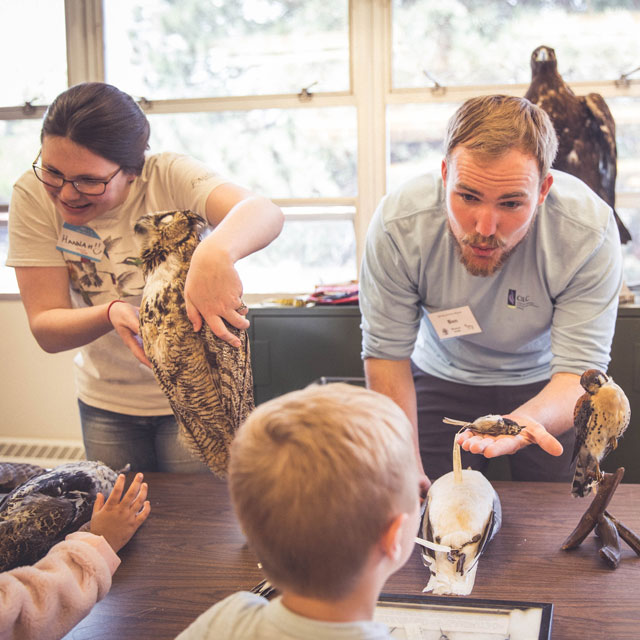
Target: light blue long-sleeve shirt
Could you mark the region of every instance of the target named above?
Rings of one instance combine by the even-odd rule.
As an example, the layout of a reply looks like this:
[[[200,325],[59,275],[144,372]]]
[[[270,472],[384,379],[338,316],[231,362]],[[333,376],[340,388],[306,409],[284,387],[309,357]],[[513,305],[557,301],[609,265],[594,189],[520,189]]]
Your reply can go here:
[[[479,385],[517,385],[541,381],[560,371],[580,374],[592,366],[607,371],[617,312],[618,296],[622,280],[622,257],[618,231],[610,207],[579,180],[564,172],[552,171],[554,182],[529,231],[501,269],[489,277],[471,276],[459,260],[454,239],[447,227],[444,186],[440,174],[428,174],[413,179],[381,200],[369,227],[361,273],[360,292],[363,338],[362,356],[398,360],[410,357],[423,371],[446,380]],[[469,305],[482,332],[440,340],[426,314]]]

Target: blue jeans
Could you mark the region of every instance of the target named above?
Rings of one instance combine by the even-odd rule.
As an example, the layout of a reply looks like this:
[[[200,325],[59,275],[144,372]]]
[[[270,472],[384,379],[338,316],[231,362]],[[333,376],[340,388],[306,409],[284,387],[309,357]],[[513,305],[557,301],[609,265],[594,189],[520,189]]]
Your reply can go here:
[[[127,464],[131,464],[131,471],[154,471],[192,473],[209,471],[206,465],[192,455],[178,440],[179,427],[173,415],[163,416],[132,416],[95,408],[78,400],[85,451],[88,460],[97,460],[116,470],[120,470]]]

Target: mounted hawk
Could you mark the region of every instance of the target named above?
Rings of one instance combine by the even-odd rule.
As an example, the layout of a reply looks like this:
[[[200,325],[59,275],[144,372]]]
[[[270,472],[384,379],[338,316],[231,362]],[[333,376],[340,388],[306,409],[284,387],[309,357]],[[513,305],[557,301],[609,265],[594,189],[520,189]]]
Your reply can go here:
[[[142,244],[141,256],[145,281],[140,310],[140,331],[145,353],[151,362],[156,379],[168,399],[179,426],[183,442],[219,476],[226,475],[230,445],[236,430],[254,407],[252,374],[247,333],[226,323],[228,329],[240,339],[242,345],[237,349],[216,336],[205,322],[196,334],[187,315],[184,297],[184,286],[192,255],[200,240],[200,232],[207,222],[192,210],[150,213],[141,217],[133,227]]]
[[[631,240],[631,235],[615,211],[615,187],[617,172],[617,150],[615,136],[615,123],[610,111],[601,95],[593,93],[577,97],[558,72],[555,51],[551,47],[541,46],[534,50],[531,56],[532,81],[524,97],[544,110],[551,117],[560,145],[552,168],[572,174],[584,182],[614,210],[614,215],[619,231],[621,243],[625,244]]]
[[[572,488],[572,495],[583,497],[589,493],[593,485],[598,483],[602,476],[599,464],[610,452],[616,448],[618,439],[623,435],[630,421],[630,405],[625,393],[608,375],[596,369],[590,369],[581,374],[580,383],[586,391],[577,401],[574,411],[574,424],[576,436],[573,459],[577,459]]]

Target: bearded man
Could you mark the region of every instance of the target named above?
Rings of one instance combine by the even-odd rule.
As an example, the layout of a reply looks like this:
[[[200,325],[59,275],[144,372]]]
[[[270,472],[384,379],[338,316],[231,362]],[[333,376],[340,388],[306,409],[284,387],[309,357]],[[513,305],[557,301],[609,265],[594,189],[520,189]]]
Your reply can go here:
[[[572,481],[573,409],[581,393],[580,374],[591,367],[606,371],[617,316],[618,294],[622,280],[622,260],[619,236],[611,208],[576,177],[550,169],[558,147],[552,122],[544,111],[521,97],[489,96],[470,99],[461,106],[448,123],[441,172],[419,176],[388,195],[380,202],[369,228],[361,272],[360,299],[362,318],[364,367],[368,387],[390,396],[401,406],[415,427],[416,452],[423,465],[422,487],[450,470],[454,428],[441,422],[444,416],[471,422],[483,414],[502,414],[525,428],[517,435],[483,436],[467,432],[459,438],[463,448],[463,466],[484,470],[490,457],[509,454],[513,480]]]

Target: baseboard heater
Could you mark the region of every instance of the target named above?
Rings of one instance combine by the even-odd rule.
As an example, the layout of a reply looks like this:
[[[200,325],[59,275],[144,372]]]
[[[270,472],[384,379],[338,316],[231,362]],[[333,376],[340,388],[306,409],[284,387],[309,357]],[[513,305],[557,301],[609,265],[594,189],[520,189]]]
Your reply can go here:
[[[85,453],[82,441],[29,438],[0,437],[0,463],[6,462],[15,463],[28,463],[48,468],[52,468],[61,464],[85,459]]]

